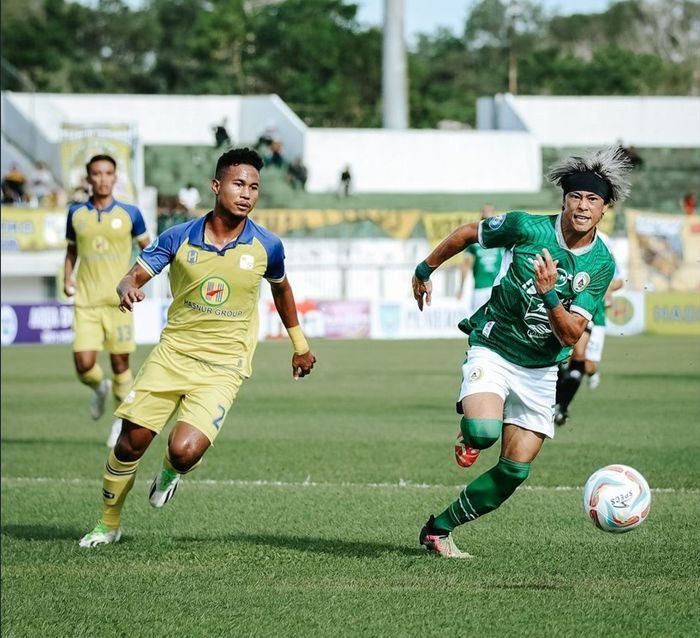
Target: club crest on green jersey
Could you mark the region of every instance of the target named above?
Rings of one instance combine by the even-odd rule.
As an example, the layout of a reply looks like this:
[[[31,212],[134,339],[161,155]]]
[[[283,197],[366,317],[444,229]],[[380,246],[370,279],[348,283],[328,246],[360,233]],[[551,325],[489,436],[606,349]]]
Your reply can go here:
[[[200,284],[200,296],[208,306],[220,306],[226,302],[230,293],[230,288],[226,281],[218,277],[210,277]]]
[[[188,251],[186,261],[187,259],[187,263],[192,264],[196,264],[198,260],[198,251],[194,249],[192,249]]]
[[[502,226],[506,219],[506,214],[502,214],[497,216],[491,217],[488,222],[489,229],[496,230]]]
[[[572,287],[573,291],[577,294],[583,291],[589,284],[591,280],[590,276],[587,272],[583,271],[576,274],[573,278]]]

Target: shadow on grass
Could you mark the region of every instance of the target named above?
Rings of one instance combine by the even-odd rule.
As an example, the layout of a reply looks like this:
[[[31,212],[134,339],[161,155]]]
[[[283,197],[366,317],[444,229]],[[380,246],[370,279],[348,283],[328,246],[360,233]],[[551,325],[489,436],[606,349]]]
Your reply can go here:
[[[390,554],[399,554],[407,556],[425,555],[425,550],[421,547],[409,547],[396,544],[367,541],[350,541],[346,540],[269,534],[250,534],[241,536],[224,535],[212,537],[194,536],[178,536],[177,540],[184,543],[197,542],[209,542],[214,541],[259,546],[266,546],[280,549],[353,558],[362,557],[374,558]]]
[[[77,540],[85,534],[85,530],[72,527],[61,527],[46,525],[17,525],[11,524],[2,526],[1,531],[1,536],[30,541]]]

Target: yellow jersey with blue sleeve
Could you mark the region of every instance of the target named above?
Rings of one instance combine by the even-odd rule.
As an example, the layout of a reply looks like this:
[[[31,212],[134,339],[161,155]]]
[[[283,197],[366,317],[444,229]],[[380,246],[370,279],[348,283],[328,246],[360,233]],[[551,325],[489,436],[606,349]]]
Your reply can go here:
[[[167,229],[142,251],[136,261],[153,277],[170,264],[170,284],[173,300],[168,311],[167,324],[161,335],[162,343],[183,354],[210,364],[227,367],[246,377],[252,373],[252,358],[257,344],[259,326],[258,305],[261,278],[277,284],[285,279],[284,253],[283,244],[277,236],[248,218],[239,237],[221,249],[207,243],[204,232],[206,221],[211,218],[211,212],[205,216]]]
[[[116,292],[116,286],[128,270],[131,262],[133,240],[147,237],[147,231],[144,219],[138,207],[114,200],[107,209],[97,209],[91,201],[72,204],[68,210],[66,233],[66,240],[76,244],[79,261],[76,279],[75,305],[79,307],[119,306],[119,298]]]

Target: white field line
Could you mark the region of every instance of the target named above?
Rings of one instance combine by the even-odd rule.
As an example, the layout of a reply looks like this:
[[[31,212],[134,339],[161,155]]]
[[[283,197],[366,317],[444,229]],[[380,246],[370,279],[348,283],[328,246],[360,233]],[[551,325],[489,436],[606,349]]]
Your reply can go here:
[[[366,483],[312,481],[310,475],[303,481],[280,481],[263,479],[255,480],[241,480],[237,479],[225,480],[203,479],[184,479],[188,485],[219,487],[277,487],[294,489],[299,488],[329,488],[370,489],[374,488],[385,489],[391,488],[406,489],[462,489],[464,485],[431,484],[400,480],[398,482]],[[1,477],[2,484],[10,486],[26,484],[39,484],[54,483],[78,485],[98,485],[102,482],[97,479],[74,478],[26,477]],[[525,485],[518,489],[529,491],[581,491],[583,486],[541,486]],[[651,488],[652,493],[669,493],[700,494],[700,488]],[[141,482],[151,482],[150,478]]]

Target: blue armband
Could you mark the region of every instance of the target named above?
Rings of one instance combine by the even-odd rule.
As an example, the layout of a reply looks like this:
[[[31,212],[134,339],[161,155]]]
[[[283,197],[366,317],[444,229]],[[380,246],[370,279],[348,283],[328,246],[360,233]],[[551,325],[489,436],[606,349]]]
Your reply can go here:
[[[436,268],[429,266],[425,261],[420,262],[415,269],[415,277],[421,281],[425,281],[429,280],[432,273]]]
[[[560,305],[561,301],[559,298],[555,289],[553,289],[546,292],[541,295],[544,305],[546,309],[553,309]]]

